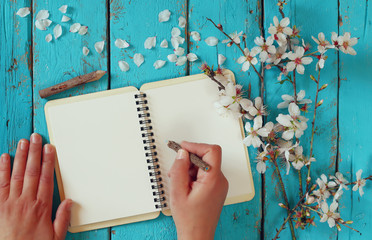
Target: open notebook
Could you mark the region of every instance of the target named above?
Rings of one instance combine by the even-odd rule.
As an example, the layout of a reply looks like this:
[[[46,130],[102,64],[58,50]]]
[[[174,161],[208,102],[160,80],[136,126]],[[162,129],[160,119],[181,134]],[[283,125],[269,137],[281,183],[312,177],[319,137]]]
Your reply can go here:
[[[247,150],[242,142],[243,130],[242,122],[232,117],[220,117],[212,104],[218,99],[218,89],[216,84],[203,74],[195,75],[156,82],[143,85],[139,91],[134,87],[128,87],[51,101],[46,104],[45,109],[47,124],[51,143],[56,146],[58,160],[56,166],[56,173],[61,199],[71,198],[74,202],[69,232],[78,232],[156,218],[161,211],[169,216],[169,189],[167,173],[175,158],[176,153],[167,147],[167,140],[201,142],[220,145],[222,149],[222,170],[229,182],[229,190],[225,205],[251,200],[255,194]],[[234,74],[226,69],[225,73],[234,81]]]

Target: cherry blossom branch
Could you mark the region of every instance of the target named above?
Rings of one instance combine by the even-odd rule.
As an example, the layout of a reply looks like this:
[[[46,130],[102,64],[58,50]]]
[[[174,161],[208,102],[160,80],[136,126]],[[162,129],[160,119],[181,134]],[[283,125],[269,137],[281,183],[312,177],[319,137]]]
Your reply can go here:
[[[285,0],[281,1],[278,1],[279,11],[283,19],[284,17],[285,19],[285,15],[283,11],[284,5],[286,5],[286,4]]]
[[[334,219],[337,223],[341,224],[346,227],[360,234],[361,234],[361,232],[347,225],[343,220],[339,219]],[[317,213],[318,213],[318,214],[320,218],[323,214],[323,213],[311,207],[301,204],[301,206]]]
[[[277,173],[279,181],[283,195],[286,204],[288,215],[291,214],[290,207],[289,208],[289,203],[286,192],[284,186],[284,185],[279,169],[278,165],[275,158],[272,161],[275,167],[275,169]],[[295,235],[292,221],[289,221],[290,228],[292,237],[292,240],[296,240],[296,239]],[[291,217],[290,218],[291,220]]]
[[[286,219],[283,222],[279,230],[277,230],[277,232],[274,238],[272,239],[275,240],[279,238],[280,231],[281,232],[285,227],[285,225],[291,217],[291,216],[304,199],[306,196],[306,194],[312,191],[316,188],[316,186],[318,185],[314,184],[309,191],[306,192],[300,199],[295,206],[291,209],[289,214],[288,214]]]

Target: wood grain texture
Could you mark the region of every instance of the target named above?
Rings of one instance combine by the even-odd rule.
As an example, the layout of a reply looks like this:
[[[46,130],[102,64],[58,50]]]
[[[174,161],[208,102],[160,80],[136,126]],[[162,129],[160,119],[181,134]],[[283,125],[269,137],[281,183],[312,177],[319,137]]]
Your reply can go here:
[[[30,6],[30,0],[16,1],[18,2],[8,1],[0,1],[0,35],[1,39],[0,44],[1,48],[0,61],[0,154],[4,153],[8,153],[14,156],[18,141],[22,138],[29,138],[32,128],[32,72],[31,34],[31,15],[22,18],[15,14],[22,7]]]
[[[189,0],[189,31],[196,31],[200,33],[202,40],[199,42],[190,39],[190,51],[199,56],[200,60],[214,66],[216,70],[218,64],[217,59],[218,54],[223,54],[227,59],[223,66],[233,71],[238,84],[243,85],[245,90],[249,89],[247,84],[251,83],[252,87],[252,96],[258,96],[259,92],[259,82],[258,78],[253,71],[245,72],[241,72],[241,65],[235,62],[242,54],[236,46],[227,47],[227,45],[220,42],[227,38],[206,19],[207,17],[212,19],[216,24],[220,23],[226,32],[231,33],[235,31],[242,31],[247,34],[247,42],[252,43],[255,37],[259,35],[259,21],[260,7],[256,1],[222,1],[211,0],[205,1]],[[222,211],[215,237],[215,239],[260,239],[261,225],[261,176],[255,169],[256,165],[254,161],[256,155],[254,149],[250,148],[249,153],[254,183],[255,189],[255,197],[249,202],[225,206]],[[205,43],[205,39],[210,36],[216,36],[219,40],[219,44],[214,47],[209,46]],[[201,63],[197,62],[190,65],[190,74],[200,73],[199,67]],[[228,159],[223,159],[223,161],[228,161]]]
[[[324,99],[323,105],[318,108],[315,126],[314,146],[313,155],[317,161],[312,164],[311,175],[313,183],[323,173],[327,175],[334,174],[336,165],[338,128],[337,127],[337,93],[338,89],[337,60],[337,54],[334,50],[329,50],[326,55],[328,56],[324,69],[321,73],[320,78],[320,86],[324,84],[328,83],[328,88],[319,93],[319,100]],[[300,35],[306,42],[312,45],[311,51],[316,51],[317,44],[311,39],[311,35],[317,38],[319,32],[323,32],[328,40],[330,41],[332,31],[337,31],[338,27],[337,6],[337,0],[325,1],[315,0],[317,1],[289,1],[284,10],[285,14],[291,21],[291,26],[295,25],[301,30]],[[284,202],[273,166],[266,174],[266,182],[265,213],[265,239],[271,239],[276,233],[275,229],[280,227],[282,221],[287,214],[285,209],[279,207],[277,202]],[[269,107],[271,117],[268,121],[277,121],[274,119],[279,113],[288,114],[288,109],[276,109],[278,103],[282,102],[281,95],[284,94],[294,95],[292,84],[287,82],[281,85],[276,83],[279,72],[272,71],[267,74],[265,79],[266,91],[266,102]],[[313,62],[309,65],[305,67],[305,75],[296,74],[297,89],[297,93],[302,89],[306,91],[306,98],[310,98],[314,102],[316,91],[316,83],[309,78],[310,74],[316,77],[319,76],[315,70],[316,60],[313,57]],[[286,175],[285,166],[285,162],[280,162],[281,172],[284,181],[289,202],[291,207],[295,205],[299,198],[299,180],[297,171],[292,167],[288,175]],[[313,227],[303,231],[296,229],[298,239],[313,239],[319,237],[329,239],[336,239],[336,229],[330,229],[327,224],[319,223],[319,217],[315,216],[317,227]],[[309,119],[308,124],[308,128],[300,139],[300,142],[303,147],[305,156],[309,156],[310,150],[311,128],[311,124],[313,117],[314,103],[312,103],[308,113],[304,115]],[[265,21],[264,23],[265,33],[268,34],[268,29],[273,22],[273,17],[276,16],[280,19],[282,19],[278,10],[278,6],[270,1],[265,1]],[[283,239],[290,239],[291,234],[288,223],[287,228],[279,235]],[[303,184],[304,189],[306,185],[306,180],[307,168],[302,168]],[[321,3],[322,7],[318,8]]]
[[[367,1],[348,1],[342,0],[340,3],[340,35],[350,31],[352,37],[359,37],[358,43],[354,48],[357,53],[356,57],[339,52],[340,64],[339,115],[340,141],[340,155],[338,165],[339,171],[345,174],[350,181],[356,181],[356,173],[359,169],[363,169],[362,177],[366,177],[372,174],[372,159],[371,142],[370,137],[372,133],[370,121],[372,117],[371,109],[372,95],[371,73],[372,65],[371,61],[372,13],[371,2]],[[343,227],[342,231],[338,233],[338,239],[343,240],[371,239],[372,235],[371,223],[372,221],[372,200],[371,181],[367,181],[367,186],[363,188],[365,193],[361,198],[358,191],[354,192],[350,189],[349,191],[344,191],[343,201],[340,204],[339,209],[341,213],[341,217],[346,220],[352,220],[355,222],[351,226],[360,231],[362,235]]]
[[[101,54],[97,53],[94,48],[95,42],[106,40],[106,2],[103,0],[93,2],[86,0],[68,3],[69,6],[66,15],[71,17],[71,21],[65,23],[61,23],[62,14],[58,9],[63,4],[59,1],[48,1],[34,0],[34,21],[37,13],[43,9],[49,10],[50,14],[50,18],[53,22],[51,26],[45,31],[41,31],[33,27],[34,39],[33,51],[34,59],[33,63],[34,83],[33,88],[35,93],[42,89],[70,79],[73,77],[98,70],[106,70],[107,66],[107,45]],[[44,112],[44,106],[47,100],[65,97],[99,91],[107,89],[108,80],[106,75],[98,81],[87,84],[58,94],[46,99],[41,99],[38,94],[34,94],[34,131],[42,135],[45,141],[49,141]],[[97,239],[101,240],[109,239],[109,230],[103,229],[97,231],[93,231],[77,234],[68,234],[67,239]],[[46,33],[53,33],[53,29],[57,24],[61,24],[63,31],[62,36],[56,40],[54,38],[49,44],[45,40]],[[77,22],[88,27],[88,33],[82,36],[77,33],[69,33],[70,24]],[[59,203],[59,195],[56,187],[54,193],[54,212]],[[87,46],[90,50],[89,56],[84,56],[82,53],[83,46]]]

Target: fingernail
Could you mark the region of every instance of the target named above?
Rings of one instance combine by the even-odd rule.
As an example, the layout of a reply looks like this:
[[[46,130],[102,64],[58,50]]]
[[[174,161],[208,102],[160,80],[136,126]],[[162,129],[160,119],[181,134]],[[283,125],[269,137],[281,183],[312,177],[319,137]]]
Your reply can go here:
[[[3,163],[7,163],[8,159],[5,153],[1,155],[1,162]]]
[[[50,144],[46,144],[45,147],[45,153],[52,153],[53,152],[53,148]]]
[[[36,133],[33,133],[31,136],[31,142],[34,143],[40,143],[41,142],[41,138],[39,135],[38,137]]]
[[[187,152],[183,149],[179,149],[181,150],[178,150],[177,154],[176,159],[183,159],[187,158]]]
[[[27,150],[28,144],[29,143],[25,140],[21,140],[20,142],[20,146],[21,150]]]

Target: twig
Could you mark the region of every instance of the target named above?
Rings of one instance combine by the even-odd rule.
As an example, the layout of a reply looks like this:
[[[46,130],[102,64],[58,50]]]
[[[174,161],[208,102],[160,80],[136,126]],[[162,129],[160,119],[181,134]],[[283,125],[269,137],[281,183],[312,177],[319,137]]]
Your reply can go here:
[[[216,79],[215,78],[215,72],[213,71],[205,71],[205,73],[210,79],[218,84],[219,88],[219,90],[225,89],[225,86],[220,82]]]

